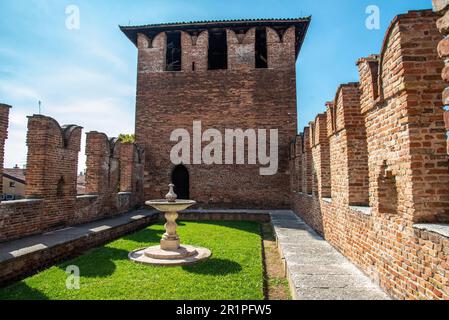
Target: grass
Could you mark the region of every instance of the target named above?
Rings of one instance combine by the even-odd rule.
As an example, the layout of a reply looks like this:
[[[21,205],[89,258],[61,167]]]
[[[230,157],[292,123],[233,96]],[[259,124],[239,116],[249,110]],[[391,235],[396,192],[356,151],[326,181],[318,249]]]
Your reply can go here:
[[[218,300],[227,299],[232,300],[263,299],[263,272],[260,225],[252,222],[180,222],[178,230],[182,243],[206,247],[212,250],[213,255],[209,260],[191,266],[177,267],[160,267],[137,264],[128,259],[128,253],[136,249],[158,244],[164,230],[162,225],[155,225],[141,231],[112,242],[105,246],[94,249],[77,258],[46,270],[22,281],[0,290],[0,300],[16,299],[89,300],[172,300],[176,299],[197,300]],[[74,264],[80,268],[80,290],[70,290],[66,288],[66,267]]]
[[[286,275],[281,257],[278,250],[275,237],[274,232],[270,223],[266,223],[262,225],[263,246],[264,254],[265,278],[265,295],[268,300],[291,300],[291,298],[288,281]]]

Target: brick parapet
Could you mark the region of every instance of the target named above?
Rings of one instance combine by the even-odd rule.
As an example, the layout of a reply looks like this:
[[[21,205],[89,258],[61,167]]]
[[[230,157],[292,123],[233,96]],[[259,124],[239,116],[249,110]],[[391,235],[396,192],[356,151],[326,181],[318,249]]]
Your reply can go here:
[[[82,128],[75,125],[60,126],[56,120],[42,115],[35,115],[28,118],[27,144],[28,148],[26,179],[26,191],[27,199],[18,201],[5,201],[0,204],[0,242],[7,241],[35,234],[97,220],[103,217],[123,213],[142,204],[143,154],[140,149],[132,145],[130,156],[124,159],[124,175],[120,174],[120,163],[119,158],[122,154],[119,141],[109,140],[106,135],[96,132],[88,132],[86,145],[87,163],[87,188],[91,195],[77,197],[77,184],[78,156],[80,149]],[[0,105],[0,121],[4,122],[4,127],[0,128],[0,142],[2,132],[5,133],[7,128],[8,115]],[[127,180],[129,192],[119,193],[119,179]]]
[[[297,192],[292,193],[292,208],[346,256],[396,299],[449,299],[449,275],[447,268],[449,239],[442,232],[438,233],[422,230],[415,223],[448,222],[449,194],[449,173],[443,110],[441,100],[441,93],[445,86],[439,74],[444,66],[437,54],[438,36],[435,25],[438,16],[428,11],[420,11],[398,16],[391,25],[385,39],[381,56],[374,55],[358,61],[360,84],[341,89],[334,102],[327,105],[327,124],[330,144],[332,200]],[[356,158],[352,152],[359,151],[364,144],[367,148],[367,156],[359,163],[365,172],[354,176],[369,176],[369,206],[356,206],[357,201],[348,198],[356,192],[350,190],[351,173],[356,172],[352,167]],[[356,95],[359,95],[359,112],[354,114],[354,125],[338,131],[338,116],[347,108],[357,110]],[[364,127],[366,131],[366,139],[362,138]],[[345,94],[353,97],[345,101]],[[441,228],[448,228],[445,223]]]
[[[4,157],[4,152],[5,142],[8,137],[9,114],[11,107],[11,106],[4,104],[0,104],[0,176],[3,177]],[[3,179],[1,179],[0,184],[0,194],[3,194]]]

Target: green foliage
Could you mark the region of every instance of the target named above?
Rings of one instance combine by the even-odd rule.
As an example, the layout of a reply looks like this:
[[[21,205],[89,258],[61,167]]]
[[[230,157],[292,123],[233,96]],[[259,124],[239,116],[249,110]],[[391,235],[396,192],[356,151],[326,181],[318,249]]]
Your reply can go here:
[[[133,134],[120,134],[118,137],[119,141],[121,141],[123,143],[135,143],[135,135]]]
[[[152,226],[146,229],[90,251],[84,255],[70,261],[51,268],[6,288],[0,289],[0,299],[17,299],[88,300],[172,300],[176,299],[199,300],[242,300],[263,299],[263,271],[260,227],[258,223],[250,222],[231,222],[180,222],[178,230],[182,243],[206,247],[212,250],[213,256],[208,260],[194,265],[182,267],[160,267],[137,264],[128,259],[128,253],[136,249],[158,244],[164,230],[161,224]],[[66,285],[66,268],[72,264],[80,268],[80,290],[67,290]]]

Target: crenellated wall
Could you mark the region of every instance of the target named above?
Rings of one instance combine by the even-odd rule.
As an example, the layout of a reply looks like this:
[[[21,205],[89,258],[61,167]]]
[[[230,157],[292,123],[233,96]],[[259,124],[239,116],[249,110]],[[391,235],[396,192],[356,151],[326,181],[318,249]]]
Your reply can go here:
[[[437,27],[440,32],[444,37],[438,44],[438,53],[440,57],[445,61],[445,66],[442,72],[442,79],[449,83],[449,64],[448,60],[449,56],[449,0],[433,0],[434,11],[441,17],[436,21]],[[449,87],[446,87],[443,92],[443,102],[446,110],[444,116],[445,126],[446,130],[449,130]],[[447,151],[449,154],[449,138],[447,141]]]
[[[359,82],[340,85],[333,101],[326,104],[327,133],[319,145],[312,143],[312,149],[292,150],[291,166],[297,172],[302,172],[303,181],[308,179],[311,173],[317,173],[318,193],[309,194],[292,189],[292,208],[308,223],[324,236],[327,240],[386,290],[392,296],[399,299],[449,299],[449,161],[446,145],[446,132],[441,94],[445,86],[440,75],[444,65],[437,53],[437,45],[441,38],[435,24],[439,15],[427,10],[410,12],[396,17],[388,29],[380,55],[374,55],[358,60]],[[330,165],[330,197],[319,191],[328,188],[326,179],[319,179],[320,173],[327,172],[329,165],[319,157],[323,145],[329,145]],[[304,131],[304,137],[312,129],[316,135],[324,115],[320,115]],[[312,168],[308,168],[304,161],[312,153]]]
[[[142,150],[134,144],[123,144],[114,139],[110,139],[103,133],[93,132],[87,133],[86,153],[87,159],[86,189],[88,194],[84,196],[77,196],[77,179],[78,157],[81,141],[82,128],[75,125],[60,126],[56,120],[42,115],[28,116],[27,145],[28,149],[26,179],[26,199],[17,201],[7,201],[0,203],[0,242],[92,221],[126,212],[142,204],[143,154]],[[7,130],[9,106],[0,105],[0,143],[2,167],[3,167],[3,148]]]
[[[4,104],[0,104],[0,162],[2,165],[4,161],[4,152],[5,140],[7,139],[8,135],[9,113],[11,106]],[[0,184],[0,194],[3,194],[3,179],[1,179]],[[3,165],[0,168],[0,176],[3,177]]]
[[[165,31],[155,34],[152,41],[142,34],[138,34],[138,70],[136,116],[136,142],[145,148],[145,179],[144,184],[145,198],[163,198],[175,167],[170,158],[171,149],[177,142],[170,141],[171,133],[177,129],[186,129],[193,138],[193,121],[201,121],[203,132],[208,129],[216,129],[224,135],[226,129],[267,129],[279,129],[279,166],[277,174],[269,176],[260,175],[259,168],[264,166],[245,164],[224,164],[224,149],[222,164],[194,164],[191,157],[190,164],[184,163],[189,173],[190,198],[196,199],[200,206],[224,208],[288,208],[290,201],[288,181],[291,175],[288,161],[290,138],[297,132],[296,113],[296,31],[294,26],[281,31],[267,27],[267,42],[268,68],[255,68],[255,40],[256,28],[225,29],[227,37],[227,69],[208,70],[208,31],[181,31],[182,67],[180,71],[165,71],[165,54],[166,38]],[[202,148],[208,144],[203,140]]]

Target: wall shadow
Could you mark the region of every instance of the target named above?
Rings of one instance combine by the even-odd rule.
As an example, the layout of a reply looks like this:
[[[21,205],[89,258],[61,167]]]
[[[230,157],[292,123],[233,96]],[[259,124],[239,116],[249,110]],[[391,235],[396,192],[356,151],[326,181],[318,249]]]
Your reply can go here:
[[[242,269],[241,265],[236,262],[226,259],[212,258],[208,260],[195,265],[185,266],[181,267],[186,271],[192,273],[204,275],[209,275],[220,276],[225,275],[239,273]]]
[[[40,291],[36,289],[29,287],[25,282],[21,281],[14,284],[6,288],[0,289],[0,300],[49,300],[49,297]]]
[[[164,231],[160,230],[156,230],[150,229],[146,229],[142,230],[132,234],[131,234],[121,238],[123,239],[133,241],[135,242],[146,243],[150,242],[159,243],[160,240],[164,233]]]
[[[78,258],[62,264],[58,266],[61,270],[66,271],[66,268],[71,265],[77,266],[79,268],[81,277],[90,277],[94,278],[99,277],[106,277],[111,275],[115,272],[116,268],[116,261],[123,260],[127,260],[129,252],[126,250],[107,247],[102,247],[93,250],[86,254]]]

